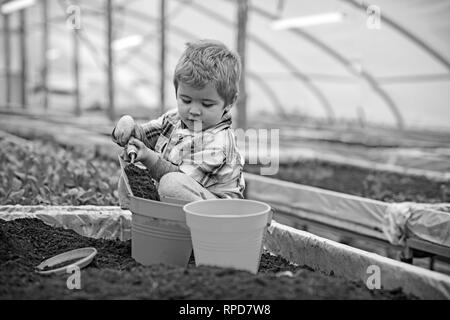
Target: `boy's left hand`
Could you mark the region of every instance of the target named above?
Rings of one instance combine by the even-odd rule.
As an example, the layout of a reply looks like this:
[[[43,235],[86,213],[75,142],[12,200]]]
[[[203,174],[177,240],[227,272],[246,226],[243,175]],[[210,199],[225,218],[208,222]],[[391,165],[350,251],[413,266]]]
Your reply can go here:
[[[136,156],[135,161],[139,161],[143,163],[146,167],[150,167],[154,165],[157,161],[159,157],[157,153],[150,149],[141,141],[134,137],[130,137],[129,144],[135,146],[137,150],[136,151]]]

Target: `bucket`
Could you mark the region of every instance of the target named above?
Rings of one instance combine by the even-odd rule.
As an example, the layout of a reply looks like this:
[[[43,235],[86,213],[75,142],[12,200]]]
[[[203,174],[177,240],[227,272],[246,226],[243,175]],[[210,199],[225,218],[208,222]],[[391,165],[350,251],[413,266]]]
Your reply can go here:
[[[131,241],[132,257],[138,262],[144,265],[159,264],[157,263],[171,264],[185,267],[189,262],[190,256],[192,252],[192,244],[190,231],[186,223],[185,213],[182,208],[187,201],[171,198],[166,198],[162,197],[160,201],[156,201],[134,196],[131,189],[125,170],[126,163],[118,156],[122,174],[127,190],[130,195],[130,211],[132,212],[131,233]]]
[[[185,215],[181,205],[166,203],[139,198],[132,197],[130,207],[132,214],[131,233],[132,237],[131,241],[132,257],[138,262],[144,265],[148,265],[161,263],[187,267],[192,250],[192,244],[190,231],[186,224]]]
[[[258,271],[262,249],[262,242],[265,231],[272,218],[272,211],[270,206],[262,202],[240,199],[213,199],[197,201],[184,205],[183,209],[186,214],[186,222],[190,229],[193,245],[196,265],[206,265],[245,270],[255,273]]]

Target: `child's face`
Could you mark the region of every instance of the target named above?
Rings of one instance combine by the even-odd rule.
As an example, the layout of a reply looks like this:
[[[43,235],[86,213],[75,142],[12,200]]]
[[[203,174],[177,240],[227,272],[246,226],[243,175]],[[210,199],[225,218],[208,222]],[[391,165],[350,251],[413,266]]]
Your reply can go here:
[[[225,102],[219,95],[213,85],[209,84],[201,89],[196,89],[180,82],[178,86],[177,94],[178,112],[182,120],[190,130],[194,130],[194,126],[195,121],[200,121],[202,130],[207,129],[219,123],[225,110],[224,107]],[[198,129],[197,125],[195,129]]]

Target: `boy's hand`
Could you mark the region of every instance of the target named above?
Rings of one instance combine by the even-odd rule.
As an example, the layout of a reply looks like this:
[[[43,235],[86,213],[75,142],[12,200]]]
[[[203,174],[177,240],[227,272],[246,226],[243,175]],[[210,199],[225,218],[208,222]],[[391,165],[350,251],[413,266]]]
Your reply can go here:
[[[131,137],[129,141],[129,144],[135,146],[137,150],[136,149],[137,154],[135,160],[135,162],[139,161],[141,162],[148,168],[154,165],[157,161],[159,157],[157,153],[156,153],[150,149],[141,141],[133,137]]]
[[[123,147],[128,143],[130,139],[135,133],[134,131],[135,125],[134,119],[130,116],[128,115],[124,115],[126,116],[121,117],[117,123],[117,124],[114,130],[114,137],[119,145]]]

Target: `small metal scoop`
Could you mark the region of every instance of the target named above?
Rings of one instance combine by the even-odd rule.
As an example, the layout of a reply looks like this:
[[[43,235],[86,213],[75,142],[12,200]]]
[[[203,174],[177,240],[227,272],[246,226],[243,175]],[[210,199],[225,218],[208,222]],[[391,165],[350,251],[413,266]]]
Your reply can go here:
[[[129,144],[127,146],[127,154],[130,158],[130,163],[133,165],[137,155],[137,150],[136,146]]]

